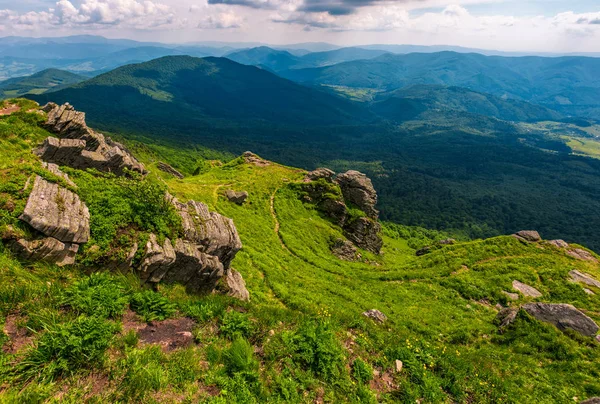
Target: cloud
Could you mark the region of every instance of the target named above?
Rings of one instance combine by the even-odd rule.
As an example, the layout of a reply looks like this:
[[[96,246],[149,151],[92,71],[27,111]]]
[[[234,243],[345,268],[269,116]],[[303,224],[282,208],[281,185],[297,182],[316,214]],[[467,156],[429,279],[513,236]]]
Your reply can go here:
[[[239,28],[243,26],[244,19],[231,12],[224,12],[212,16],[208,16],[201,20],[197,27],[201,29],[230,29]]]

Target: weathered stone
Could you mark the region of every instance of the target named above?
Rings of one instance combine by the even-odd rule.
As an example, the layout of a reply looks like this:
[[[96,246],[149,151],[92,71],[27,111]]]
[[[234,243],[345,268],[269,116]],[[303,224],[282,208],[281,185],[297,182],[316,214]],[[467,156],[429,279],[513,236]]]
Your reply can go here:
[[[50,103],[42,108],[48,115],[45,128],[61,137],[61,139],[48,138],[41,147],[36,150],[36,154],[45,161],[80,169],[92,168],[102,171],[108,171],[121,176],[126,170],[134,171],[145,174],[146,170],[142,164],[138,162],[122,144],[115,142],[101,134],[94,131],[85,124],[85,113],[77,111],[68,103],[61,106]]]
[[[184,178],[184,175],[168,164],[163,162],[158,162],[157,164],[157,168],[162,171],[172,175],[177,178],[182,179]]]
[[[365,316],[372,319],[377,322],[382,323],[383,323],[387,320],[387,316],[385,316],[381,311],[374,309],[372,309],[361,313]]]
[[[239,191],[227,190],[226,192],[226,196],[230,202],[232,202],[238,205],[242,205],[246,200],[248,197],[248,193],[245,191]]]
[[[377,203],[377,195],[370,179],[364,174],[353,170],[351,170],[337,176],[336,181],[340,187],[346,203],[350,203],[357,206],[368,216],[373,219],[378,219],[379,212],[374,208]]]
[[[583,288],[584,292],[589,295],[595,295],[595,294],[592,290],[585,288]]]
[[[370,251],[377,254],[380,252],[383,242],[380,235],[381,227],[380,223],[372,219],[365,217],[361,217],[345,225],[344,228],[347,238],[363,249]]]
[[[350,241],[339,238],[334,241],[334,242],[331,248],[332,253],[337,257],[344,260],[351,261],[356,260],[357,256],[357,250],[355,246]]]
[[[456,240],[451,238],[447,238],[449,239],[440,240],[439,243],[441,245],[452,245],[456,243]]]
[[[402,371],[403,367],[403,362],[400,360],[395,360],[395,370],[398,374],[399,373]]]
[[[58,185],[47,181],[37,175],[32,190],[23,213],[19,218],[47,236],[55,238],[65,243],[84,243],[88,241],[90,234],[89,220],[90,216],[87,206],[82,202],[76,194]]]
[[[579,404],[600,404],[600,397],[594,397],[590,398],[580,402]]]
[[[76,184],[71,180],[67,174],[60,170],[59,166],[55,164],[51,163],[43,162],[41,166],[53,174],[63,179],[69,185],[74,188],[77,188]]]
[[[172,202],[181,216],[185,239],[199,244],[201,251],[207,254],[217,256],[225,268],[228,268],[231,261],[242,246],[237,230],[232,220],[221,215],[215,212],[210,212],[207,205],[201,202],[191,201],[184,203],[179,202],[174,198]]]
[[[516,233],[515,232],[515,236],[521,239],[531,242],[536,242],[541,241],[541,237],[537,231],[531,230],[523,230]]]
[[[224,279],[225,289],[226,294],[235,298],[239,299],[243,301],[250,301],[250,295],[246,287],[245,281],[240,273],[234,269],[230,268],[227,273]]]
[[[557,240],[552,240],[548,241],[548,244],[555,246],[555,247],[564,249],[569,247],[569,244],[563,240],[559,239],[555,239]]]
[[[518,291],[522,293],[524,296],[537,298],[542,296],[542,293],[540,292],[536,289],[528,285],[523,283],[516,280],[515,279],[512,283],[512,285],[513,289]]]
[[[347,208],[343,201],[338,200],[329,198],[324,198],[319,205],[319,208],[328,216],[335,220],[339,225],[343,226],[346,220],[347,216]]]
[[[79,245],[72,243],[64,243],[52,237],[47,237],[39,240],[30,240],[20,239],[9,242],[10,249],[21,259],[32,260],[39,260],[54,263],[61,266],[74,264]]]
[[[580,260],[594,262],[598,262],[598,259],[591,254],[590,252],[579,248],[574,248],[576,249],[571,249],[567,251],[567,255],[568,254],[573,257]]]
[[[251,164],[253,164],[259,166],[267,166],[271,164],[270,162],[261,158],[257,155],[249,151],[247,151],[243,153],[242,157],[246,163]]]
[[[500,310],[496,317],[496,321],[501,329],[506,327],[514,322],[518,313],[519,309],[515,308],[507,307],[509,308],[504,308]]]
[[[593,320],[570,304],[531,303],[523,305],[523,309],[533,317],[541,321],[553,324],[558,328],[562,330],[567,329],[571,329],[585,336],[593,337],[597,334],[599,327]]]
[[[146,244],[146,251],[141,263],[139,270],[139,275],[142,280],[147,280],[150,282],[156,283],[160,281],[169,268],[174,262],[176,258],[175,252],[170,240],[166,238],[161,246],[154,234],[150,234],[148,241]]]
[[[519,300],[519,294],[515,293],[507,292],[508,291],[503,291],[501,292],[509,298],[509,299],[514,301]]]
[[[595,287],[600,288],[600,281],[597,280],[593,278],[589,275],[578,271],[577,270],[573,270],[568,273],[573,281]]]
[[[430,246],[426,246],[419,249],[415,252],[416,256],[422,256],[427,254],[431,252],[431,248]]]
[[[307,173],[304,180],[306,182],[314,181],[320,179],[324,179],[328,182],[333,182],[333,177],[335,176],[335,172],[327,168],[318,168],[314,170]]]

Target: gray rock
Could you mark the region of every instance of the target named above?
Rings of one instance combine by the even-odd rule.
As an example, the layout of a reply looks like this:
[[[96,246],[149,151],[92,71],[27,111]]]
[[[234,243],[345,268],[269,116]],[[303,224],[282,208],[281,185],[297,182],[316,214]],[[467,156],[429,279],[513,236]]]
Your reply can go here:
[[[600,397],[594,397],[590,398],[580,402],[579,404],[600,404]]]
[[[357,250],[353,243],[347,240],[339,238],[334,241],[334,242],[331,248],[332,253],[337,257],[343,260],[350,261],[354,261],[357,257]]]
[[[332,199],[326,198],[321,201],[319,208],[328,216],[335,220],[339,225],[343,226],[346,220],[347,216],[347,208],[343,201]]]
[[[573,257],[580,260],[594,262],[598,262],[598,259],[591,254],[590,252],[579,248],[574,248],[576,249],[571,249],[567,251],[567,255],[568,254]]]
[[[592,290],[585,288],[583,288],[584,292],[589,295],[595,295],[595,294]]]
[[[496,321],[500,328],[502,329],[506,327],[514,322],[519,311],[520,310],[516,308],[509,307],[504,309],[500,310],[496,317]]]
[[[184,178],[184,175],[168,164],[163,162],[158,162],[157,164],[157,168],[162,171],[172,175],[177,178],[182,179]]]
[[[503,291],[501,292],[509,298],[509,299],[514,301],[519,300],[520,297],[519,294],[515,293],[507,292],[508,291]]]
[[[542,296],[542,293],[540,292],[536,289],[526,284],[520,282],[516,280],[515,279],[512,283],[512,285],[513,289],[518,291],[522,293],[524,296],[537,298]]]
[[[247,151],[243,153],[242,157],[247,164],[251,164],[259,166],[267,166],[271,164],[270,162],[261,158],[257,155],[249,151]]]
[[[381,227],[380,223],[368,217],[362,217],[350,223],[346,223],[344,227],[346,237],[358,246],[364,249],[377,254],[380,252],[383,242],[380,235]]]
[[[335,176],[335,172],[327,168],[318,168],[314,170],[309,172],[306,174],[304,182],[308,182],[320,179],[324,179],[328,182],[333,182],[333,177]]]
[[[441,245],[452,245],[456,243],[456,240],[451,238],[447,238],[449,239],[440,240],[439,243]]]
[[[61,139],[49,138],[35,152],[44,161],[80,169],[92,168],[102,171],[106,171],[121,175],[127,170],[134,171],[145,174],[146,170],[142,164],[136,160],[124,146],[94,131],[85,124],[85,113],[77,111],[67,103],[61,106],[50,103],[41,109],[47,112],[47,120],[44,127],[51,132],[59,135]]]
[[[361,313],[365,316],[372,319],[373,320],[380,323],[384,323],[387,319],[387,315],[386,317],[381,311],[374,309],[372,309]]]
[[[400,360],[395,360],[395,369],[396,373],[400,373],[402,371],[403,367],[403,362]]]
[[[159,282],[174,262],[176,258],[175,252],[170,240],[166,238],[162,245],[159,244],[157,238],[154,234],[150,234],[148,242],[146,244],[146,251],[141,263],[139,270],[139,275],[142,280],[146,280],[149,282],[155,283]]]
[[[63,179],[70,186],[74,188],[77,188],[76,184],[71,180],[67,174],[60,170],[59,166],[55,164],[43,162],[41,166],[53,174]]]
[[[515,232],[515,236],[521,239],[531,242],[537,242],[542,240],[541,237],[537,231],[531,230],[523,230],[516,233]]]
[[[557,240],[552,240],[548,241],[548,244],[552,245],[558,248],[565,249],[569,247],[569,244],[565,242],[566,241],[559,239],[555,239]]]
[[[89,240],[90,232],[89,222],[90,216],[87,207],[76,194],[58,185],[47,181],[37,175],[32,190],[23,213],[19,218],[45,235],[56,239],[64,243],[84,243]]]
[[[583,335],[593,337],[597,334],[599,327],[593,320],[570,304],[531,303],[522,306],[525,311],[538,320],[552,324],[562,330],[567,329],[571,329],[578,332]]]
[[[346,203],[350,203],[357,206],[368,216],[373,219],[378,219],[379,212],[375,208],[377,201],[377,195],[370,179],[365,174],[352,170],[351,170],[337,176],[336,181],[340,187]]]
[[[52,237],[47,237],[39,240],[31,240],[19,239],[8,243],[11,249],[18,258],[29,260],[37,260],[49,262],[57,264],[58,266],[71,265],[75,263],[75,259],[79,246],[78,244],[70,243],[64,243]]]
[[[246,287],[245,281],[240,273],[231,267],[227,272],[227,273],[224,279],[225,289],[225,293],[228,295],[243,301],[250,301],[250,295]]]
[[[226,192],[226,196],[230,202],[232,202],[238,205],[242,205],[246,200],[248,197],[248,193],[245,191],[239,191],[227,190]]]
[[[587,285],[592,286],[599,288],[600,288],[600,282],[589,275],[578,271],[577,270],[573,270],[568,273],[574,282],[582,283]]]

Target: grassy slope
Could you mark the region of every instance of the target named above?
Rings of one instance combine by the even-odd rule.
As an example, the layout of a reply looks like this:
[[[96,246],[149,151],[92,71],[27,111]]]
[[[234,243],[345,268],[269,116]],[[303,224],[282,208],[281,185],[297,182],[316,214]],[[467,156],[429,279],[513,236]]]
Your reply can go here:
[[[119,291],[121,312],[140,290],[134,277],[117,275],[108,280],[109,290],[97,291],[91,314],[65,299],[65,290],[78,281],[86,281],[85,268],[61,269],[49,265],[20,263],[0,249],[0,311],[5,325],[26,324],[35,347],[0,355],[0,402],[107,402],[255,402],[374,401],[376,391],[383,402],[514,402],[559,403],[600,394],[598,344],[521,316],[515,327],[500,335],[493,323],[496,303],[508,304],[501,290],[509,290],[513,278],[529,284],[544,292],[543,301],[572,303],[600,322],[600,289],[595,296],[586,295],[581,286],[567,282],[567,272],[573,268],[600,277],[599,265],[576,260],[549,246],[524,245],[511,237],[500,237],[444,247],[420,258],[414,256],[414,247],[429,242],[419,230],[399,229],[405,235],[411,230],[412,237],[401,238],[392,227],[387,227],[383,255],[374,257],[363,251],[366,262],[349,263],[338,260],[328,251],[328,242],[342,233],[315,210],[301,202],[288,184],[302,179],[302,171],[274,164],[265,167],[243,164],[238,158],[223,166],[205,167],[203,174],[178,180],[156,170],[148,152],[145,159],[152,171],[150,180],[164,180],[173,194],[184,200],[193,197],[234,220],[245,245],[232,264],[243,274],[253,299],[250,304],[240,304],[219,296],[201,298],[187,295],[181,287],[161,287],[159,293],[173,302],[176,316],[189,315],[199,322],[193,333],[199,345],[167,354],[139,343],[133,335],[113,329],[124,322],[120,315],[100,317],[93,330],[105,330],[91,338],[94,348],[84,352],[104,354],[84,364],[67,360],[68,372],[57,373],[54,367],[65,353],[48,354],[47,338],[78,334],[71,328],[98,315],[100,305],[114,305],[113,290]],[[0,119],[1,170],[17,166],[20,156],[37,165],[28,151],[45,134],[24,121],[33,114]],[[383,371],[392,368],[395,359],[404,361],[404,371],[395,378],[399,388],[392,394],[366,388],[354,362],[358,358]],[[233,205],[221,195],[226,189],[248,190],[250,197],[244,206]],[[372,307],[381,310],[390,318],[384,326],[377,325],[359,314]],[[85,193],[87,175],[73,176]],[[254,354],[243,347],[246,339],[255,347]],[[109,342],[105,353],[101,347],[104,334]],[[80,288],[74,296],[85,296]]]

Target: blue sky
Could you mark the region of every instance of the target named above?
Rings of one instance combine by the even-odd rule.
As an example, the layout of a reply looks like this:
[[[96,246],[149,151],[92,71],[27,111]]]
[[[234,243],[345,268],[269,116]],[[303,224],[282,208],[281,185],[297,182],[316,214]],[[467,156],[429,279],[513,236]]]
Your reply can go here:
[[[594,0],[366,0],[78,0],[0,0],[0,35],[55,36],[78,34],[90,34],[146,40],[173,42],[214,40],[223,41],[255,41],[276,44],[316,41],[325,41],[343,45],[355,45],[372,43],[420,44],[425,45],[442,44],[513,51],[558,52],[600,52],[600,0]]]

